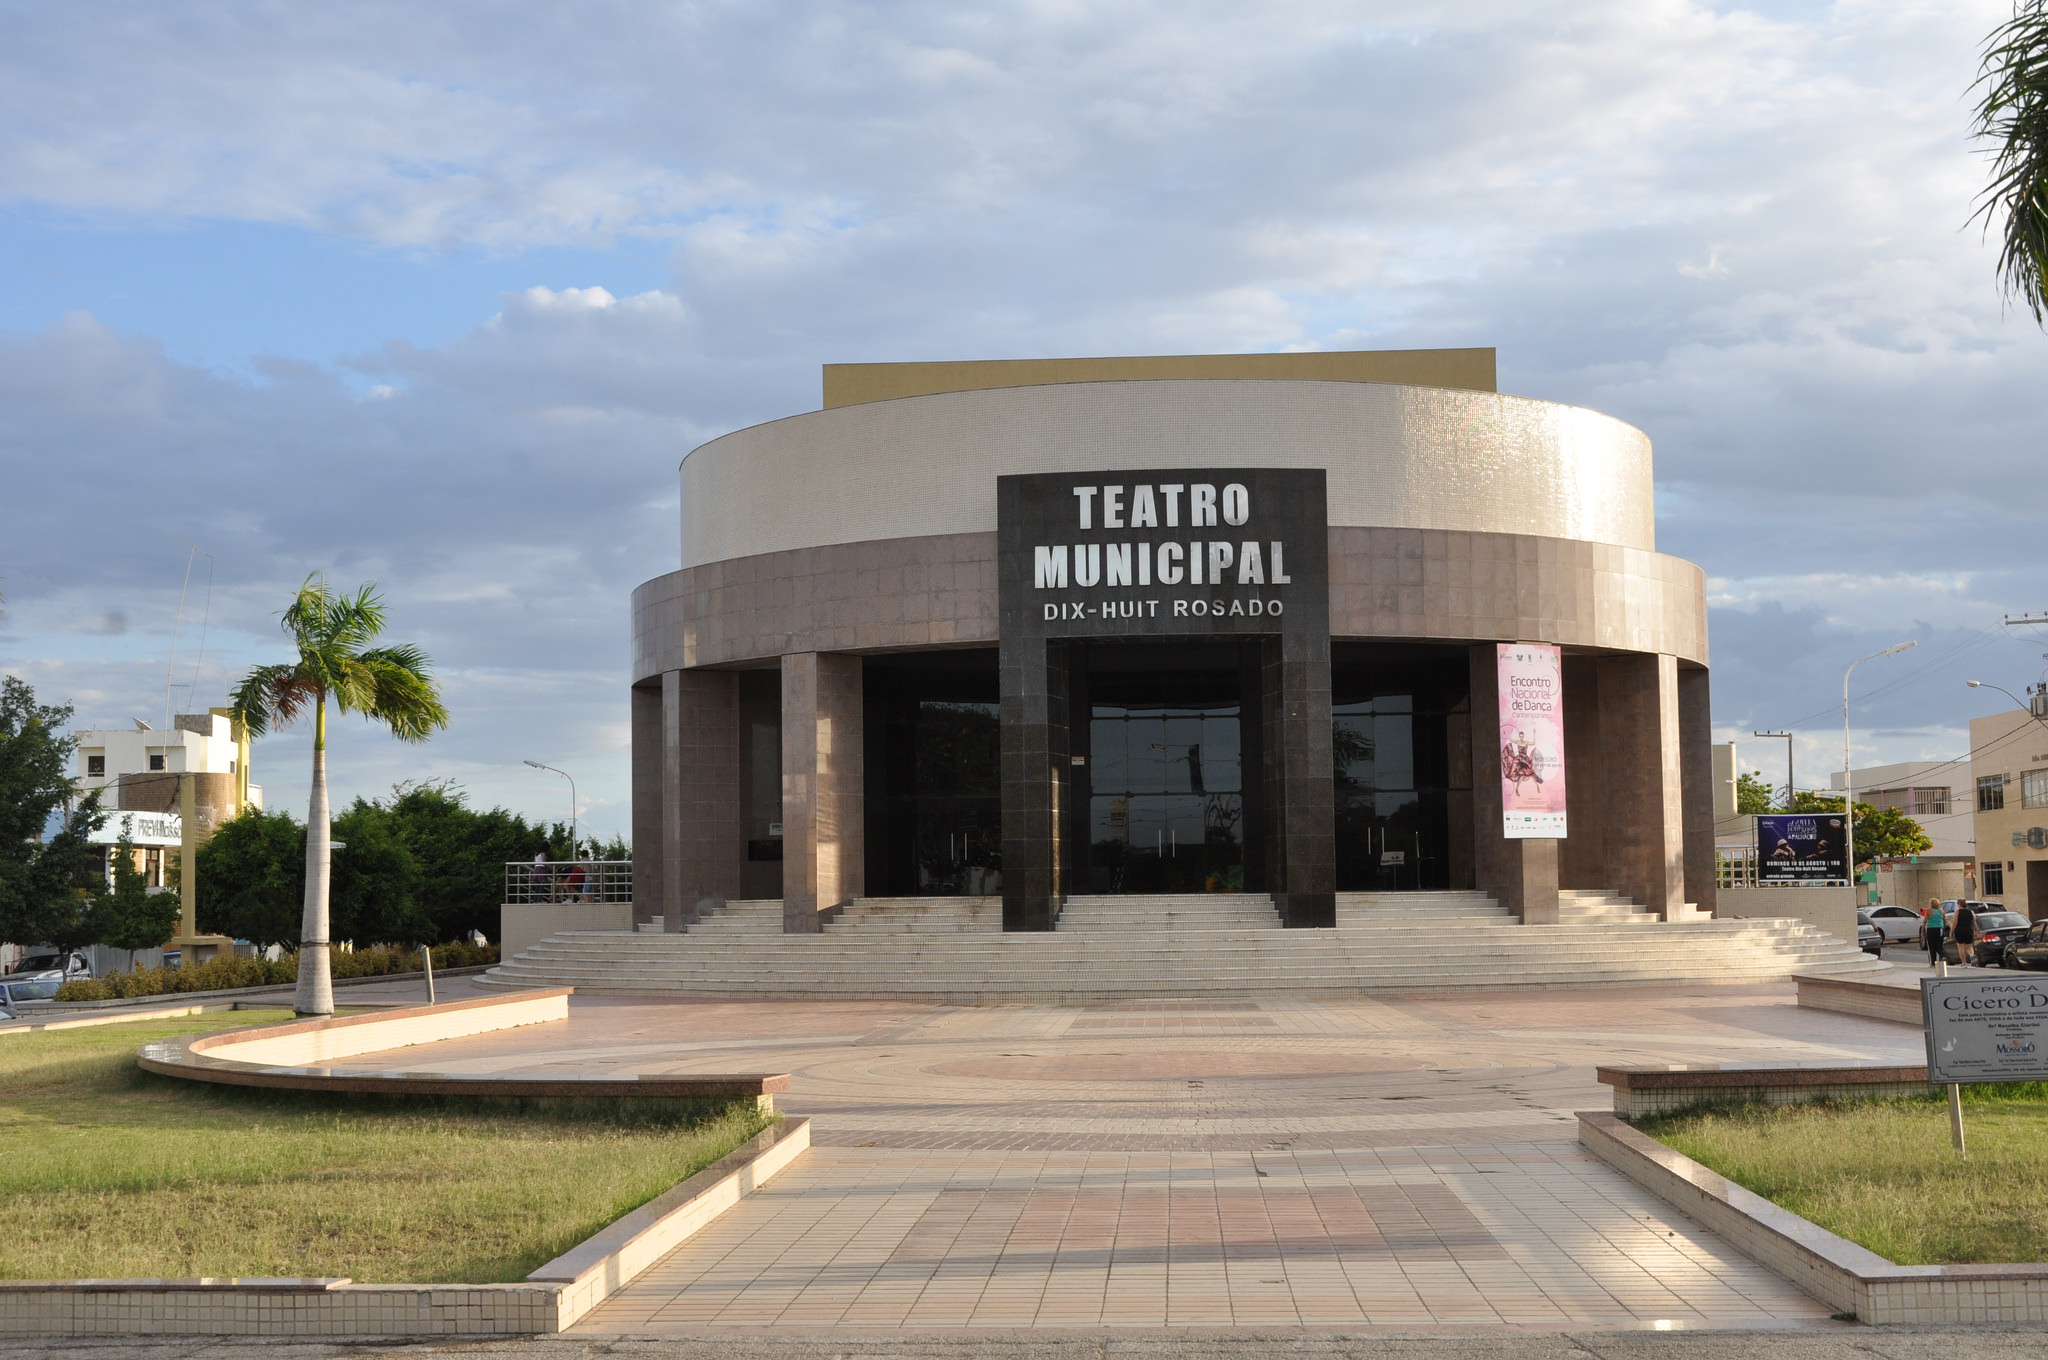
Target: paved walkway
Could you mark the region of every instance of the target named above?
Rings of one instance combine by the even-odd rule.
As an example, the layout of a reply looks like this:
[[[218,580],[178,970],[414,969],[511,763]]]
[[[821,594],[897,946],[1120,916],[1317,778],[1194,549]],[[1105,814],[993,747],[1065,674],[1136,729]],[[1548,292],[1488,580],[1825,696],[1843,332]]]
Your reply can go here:
[[[1790,985],[1461,995],[1382,1002],[1144,1002],[1089,1008],[576,1000],[569,1021],[352,1060],[417,1070],[791,1071],[784,1109],[814,1117],[814,1151],[586,1318],[577,1331],[590,1335],[889,1330],[903,1335],[964,1328],[1336,1328],[1815,1325],[1829,1312],[1579,1151],[1572,1111],[1608,1105],[1594,1062],[1912,1059],[1920,1040],[1910,1027],[1797,1009]]]

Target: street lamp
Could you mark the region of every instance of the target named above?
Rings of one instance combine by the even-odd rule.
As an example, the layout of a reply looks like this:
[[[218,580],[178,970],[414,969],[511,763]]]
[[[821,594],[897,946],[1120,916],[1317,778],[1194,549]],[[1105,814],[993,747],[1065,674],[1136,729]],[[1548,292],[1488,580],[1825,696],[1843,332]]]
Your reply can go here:
[[[1787,765],[1788,775],[1786,809],[1790,811],[1795,790],[1793,754],[1793,734],[1786,732],[1775,732],[1754,731],[1753,736],[1772,739],[1783,739],[1787,741]]]
[[[2048,687],[2044,687],[2044,691],[2036,691],[2033,701],[2023,700],[2001,686],[1976,680],[1967,680],[1966,685],[1973,688],[1991,688],[2003,694],[2024,710],[2036,721],[2048,727],[2048,716],[2044,716],[2043,709],[2048,707],[2048,703],[2040,697],[2044,692],[2048,692]]]
[[[1850,677],[1856,667],[1866,661],[1897,654],[1917,646],[1917,640],[1910,640],[1853,661],[1845,672],[1843,690],[1844,734],[1844,778],[1845,796],[1846,868],[1853,892],[1856,886],[1854,849],[1855,845],[1853,819],[1853,777],[1851,765],[1850,734],[1850,700],[1849,693]]]
[[[572,830],[570,859],[574,861],[580,858],[577,843],[577,799],[573,777],[565,771],[527,758],[524,763],[530,767],[562,774],[570,783],[572,802]]]

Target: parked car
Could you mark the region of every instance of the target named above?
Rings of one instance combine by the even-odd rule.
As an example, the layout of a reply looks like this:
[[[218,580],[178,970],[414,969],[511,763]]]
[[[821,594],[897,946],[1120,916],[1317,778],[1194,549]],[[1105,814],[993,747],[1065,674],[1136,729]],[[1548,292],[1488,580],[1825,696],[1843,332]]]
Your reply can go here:
[[[2019,912],[2000,910],[1985,910],[1980,908],[1976,913],[1977,938],[1970,962],[1978,966],[1990,966],[2002,964],[2005,947],[2009,941],[2023,937],[2032,924],[2027,916]]]
[[[94,975],[87,957],[83,952],[43,952],[25,956],[15,970],[0,977],[13,1001],[51,1000],[65,981],[89,979]]]
[[[1868,909],[1857,909],[1857,924],[1858,942],[1863,951],[1875,955],[1880,955],[1886,941],[1882,931],[1873,923],[1871,913]]]
[[[1999,963],[2006,968],[2048,969],[2048,921],[2032,922],[2026,931],[2006,940]]]
[[[1886,942],[1911,941],[1918,937],[1921,927],[1921,916],[1919,912],[1910,908],[1894,905],[1884,905],[1863,910],[1872,922],[1882,933]]]

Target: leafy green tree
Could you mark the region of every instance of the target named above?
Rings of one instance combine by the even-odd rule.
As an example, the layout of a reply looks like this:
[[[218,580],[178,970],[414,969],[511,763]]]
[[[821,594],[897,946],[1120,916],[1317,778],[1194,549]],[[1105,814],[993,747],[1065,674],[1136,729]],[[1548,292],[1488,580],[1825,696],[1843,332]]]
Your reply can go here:
[[[403,821],[380,803],[358,799],[333,822],[337,840],[347,845],[334,861],[333,920],[335,935],[362,945],[387,943],[412,944],[437,942],[434,923],[422,906],[420,866]]]
[[[300,936],[305,889],[305,830],[287,813],[252,808],[223,823],[197,853],[196,913],[200,929],[264,944],[280,944],[293,949]]]
[[[150,890],[144,874],[135,866],[133,842],[125,833],[111,850],[113,885],[106,898],[105,923],[98,942],[129,952],[131,965],[135,951],[157,948],[168,941],[181,920],[181,900],[176,892]]]
[[[1899,859],[1926,852],[1933,843],[1916,820],[1897,808],[1878,808],[1859,801],[1855,806],[1853,825],[1855,859],[1859,865],[1878,859]],[[1791,811],[1797,813],[1839,813],[1843,806],[1843,797],[1801,791],[1793,797]]]
[[[1773,811],[1776,802],[1774,789],[1759,772],[1741,774],[1738,778],[1736,794],[1737,813],[1745,815],[1767,814]]]
[[[2017,0],[2013,18],[1995,30],[1988,41],[1977,85],[1984,92],[1976,111],[1976,134],[1994,143],[1992,181],[1981,196],[1977,213],[1988,229],[2000,218],[2001,249],[1996,268],[2003,293],[2025,304],[2038,323],[2048,324],[2048,0]]]
[[[412,644],[370,647],[385,629],[386,612],[373,584],[364,584],[354,596],[336,595],[318,574],[308,576],[281,621],[298,653],[293,662],[252,669],[234,694],[233,712],[253,737],[293,722],[310,707],[314,723],[313,764],[307,823],[305,891],[295,1011],[303,1015],[328,1015],[333,1011],[330,953],[331,828],[326,777],[326,711],[331,696],[340,712],[355,712],[386,725],[402,741],[423,741],[449,721],[425,654]]]
[[[71,707],[38,705],[32,687],[15,676],[0,677],[0,938],[18,944],[49,944],[66,950],[94,942],[104,923],[98,917],[103,888],[98,849],[86,839],[105,822],[97,793],[87,796],[54,833],[44,837],[53,815],[67,804],[73,792],[68,770],[76,739],[59,734],[72,718]]]

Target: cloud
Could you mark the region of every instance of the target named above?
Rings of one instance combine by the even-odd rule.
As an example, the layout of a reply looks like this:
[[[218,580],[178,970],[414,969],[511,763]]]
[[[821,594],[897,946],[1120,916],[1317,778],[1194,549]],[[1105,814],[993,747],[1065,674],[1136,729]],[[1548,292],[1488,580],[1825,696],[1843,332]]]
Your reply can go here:
[[[515,796],[503,763],[580,752],[603,771],[582,784],[622,808],[625,593],[675,563],[675,462],[704,437],[815,405],[820,361],[1497,344],[1508,390],[1595,407],[1642,426],[1657,443],[1661,546],[1704,565],[1714,582],[1717,722],[1777,727],[1838,704],[1841,665],[1910,631],[1935,658],[2039,600],[2044,336],[1997,304],[1989,248],[1964,222],[1984,172],[1968,141],[1967,83],[2004,3],[1734,7],[1666,0],[1515,4],[842,4],[751,5],[273,9],[175,5],[25,10],[0,56],[0,197],[83,220],[202,232],[215,222],[279,223],[413,261],[460,249],[533,260],[531,280],[436,331],[313,364],[251,355],[241,378],[169,360],[161,343],[80,313],[0,340],[0,568],[11,596],[5,658],[114,710],[160,689],[177,573],[192,542],[215,553],[219,676],[272,648],[280,594],[310,570],[386,583],[399,631],[441,657],[463,721],[427,756]],[[1871,707],[1873,753],[1952,740],[1975,702],[1941,670]],[[657,241],[671,276],[652,291],[558,275],[547,251]],[[2032,654],[2000,631],[1974,658],[2018,674]],[[420,757],[369,745],[369,779]]]

